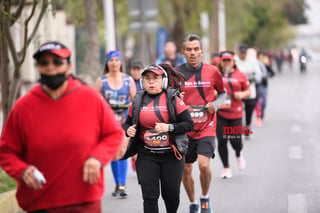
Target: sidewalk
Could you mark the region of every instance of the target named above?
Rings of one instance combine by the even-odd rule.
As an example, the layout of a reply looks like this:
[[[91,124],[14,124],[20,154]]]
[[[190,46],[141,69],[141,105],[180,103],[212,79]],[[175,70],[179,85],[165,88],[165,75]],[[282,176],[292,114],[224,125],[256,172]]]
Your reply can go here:
[[[0,194],[0,212],[3,213],[17,213],[22,212],[17,203],[15,196],[15,190],[14,190]]]

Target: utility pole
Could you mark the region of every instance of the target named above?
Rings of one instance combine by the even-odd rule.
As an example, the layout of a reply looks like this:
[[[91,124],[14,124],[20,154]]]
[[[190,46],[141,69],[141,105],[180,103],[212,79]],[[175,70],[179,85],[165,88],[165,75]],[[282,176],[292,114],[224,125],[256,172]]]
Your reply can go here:
[[[219,24],[218,22],[219,32],[219,51],[223,51],[226,50],[226,28],[225,15],[225,11],[224,0],[219,0],[218,13],[219,19],[218,17]]]
[[[111,50],[115,50],[116,48],[115,30],[114,7],[113,0],[104,0],[104,10],[105,28],[105,46],[106,52],[110,51]]]
[[[146,17],[145,13],[146,11],[144,7],[145,3],[143,0],[140,0],[139,3],[140,11],[141,29],[141,46],[142,46],[140,54],[141,54],[140,57],[141,59],[142,57],[144,65],[149,63],[149,54],[148,47],[147,36],[146,21]]]
[[[211,38],[211,39],[213,42],[213,53],[218,53],[219,51],[219,24],[218,26],[219,20],[218,12],[219,10],[219,0],[213,0],[213,4],[215,9],[214,10],[214,16],[212,16],[212,21],[213,25],[211,29],[212,29]]]
[[[226,34],[225,15],[225,11],[224,0],[213,0],[215,10],[214,11],[214,16],[211,18],[213,19],[212,22],[213,23],[212,30],[211,40],[213,41],[213,52],[216,53],[220,52],[221,51],[226,50]]]
[[[204,52],[203,57],[203,61],[207,63],[210,63],[210,48],[206,48],[210,46],[209,41],[209,17],[207,12],[202,12],[200,15],[200,22],[202,30],[204,33],[202,40],[203,40]]]

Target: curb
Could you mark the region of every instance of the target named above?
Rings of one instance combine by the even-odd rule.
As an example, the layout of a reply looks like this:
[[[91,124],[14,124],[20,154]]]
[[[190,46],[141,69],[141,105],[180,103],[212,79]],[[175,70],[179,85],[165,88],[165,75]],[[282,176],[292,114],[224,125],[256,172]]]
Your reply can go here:
[[[14,213],[21,212],[21,210],[19,206],[18,205],[15,195],[16,190],[11,190],[13,191],[10,191],[0,194],[0,212],[3,213]]]

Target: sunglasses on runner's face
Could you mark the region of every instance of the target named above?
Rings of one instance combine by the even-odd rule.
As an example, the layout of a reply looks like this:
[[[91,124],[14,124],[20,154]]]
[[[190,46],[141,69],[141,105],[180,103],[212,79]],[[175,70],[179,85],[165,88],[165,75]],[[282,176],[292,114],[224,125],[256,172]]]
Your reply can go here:
[[[64,59],[56,58],[52,59],[54,60],[45,59],[41,59],[37,61],[37,64],[40,66],[44,67],[49,65],[49,63],[50,63],[56,66],[60,66],[64,64]]]

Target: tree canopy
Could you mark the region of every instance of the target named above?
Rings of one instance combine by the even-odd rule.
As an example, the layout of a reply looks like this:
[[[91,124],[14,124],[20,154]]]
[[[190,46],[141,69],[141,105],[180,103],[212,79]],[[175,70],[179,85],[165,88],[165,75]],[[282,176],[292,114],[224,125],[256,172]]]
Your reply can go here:
[[[307,19],[305,16],[305,12],[308,6],[304,0],[243,0],[239,1],[229,0],[224,0],[226,19],[226,32],[227,48],[232,49],[239,43],[244,42],[251,46],[255,46],[263,48],[272,48],[285,45],[288,41],[294,37],[292,26],[297,24],[306,23]],[[158,19],[159,25],[167,29],[170,39],[176,42],[179,48],[181,46],[182,40],[185,34],[192,33],[203,34],[200,23],[200,14],[205,11],[210,15],[209,20],[213,20],[213,17],[216,12],[215,3],[216,0],[158,0],[158,7],[159,15]],[[128,14],[128,0],[116,0],[114,4],[116,19],[117,43],[120,49],[122,49],[126,38],[130,36],[136,36],[138,33],[130,32],[129,25],[130,20]],[[83,1],[78,1],[72,0],[67,2],[66,6],[71,20],[79,26],[84,23],[84,12]],[[96,0],[100,5],[97,10],[99,23],[99,39],[103,48],[104,40],[104,31],[102,5],[103,0]]]
[[[77,49],[82,48],[82,51],[76,51],[82,57],[77,57],[77,61],[84,62],[85,55],[88,48],[84,48],[89,39],[83,36],[84,29],[91,25],[92,21],[97,22],[98,28],[98,36],[94,36],[95,27],[91,31],[91,36],[89,40],[93,42],[97,39],[102,51],[104,46],[104,35],[103,0],[94,0],[98,6],[95,8],[96,14],[90,22],[86,24],[86,15],[90,10],[86,10],[85,1],[69,0],[41,1],[35,0],[31,1],[23,0],[0,0],[0,32],[1,36],[0,43],[1,54],[2,108],[4,112],[4,120],[16,99],[21,81],[20,67],[24,60],[27,48],[34,36],[43,15],[47,10],[48,5],[52,3],[52,9],[51,11],[54,15],[55,9],[63,9],[67,12],[70,22],[74,23],[80,29],[77,34],[76,43]],[[292,28],[293,25],[307,23],[307,19],[305,15],[308,6],[305,0],[243,0],[239,1],[229,0],[224,0],[225,9],[227,49],[233,49],[240,43],[244,42],[251,46],[262,48],[274,48],[283,47],[294,35]],[[158,20],[159,25],[166,28],[171,39],[177,43],[179,49],[181,49],[182,40],[187,33],[196,33],[202,36],[205,32],[202,31],[200,21],[200,14],[206,12],[211,20],[210,27],[213,28],[213,18],[217,11],[215,7],[216,0],[158,0],[158,9],[159,13]],[[141,37],[140,32],[130,32],[129,26],[128,5],[128,0],[114,0],[117,45],[120,50],[124,50],[125,43],[129,37]],[[16,49],[9,30],[18,19],[25,8],[26,4],[31,5],[31,11],[22,24],[24,30],[24,42],[21,49]],[[36,8],[40,10],[35,26],[28,26],[29,21],[33,16]],[[155,36],[148,36],[144,42],[150,43],[149,48],[155,50],[154,44]],[[13,69],[9,69],[9,60],[13,61]],[[214,44],[211,39],[211,46]],[[91,15],[95,12],[91,10]],[[99,47],[94,50],[98,51]]]

